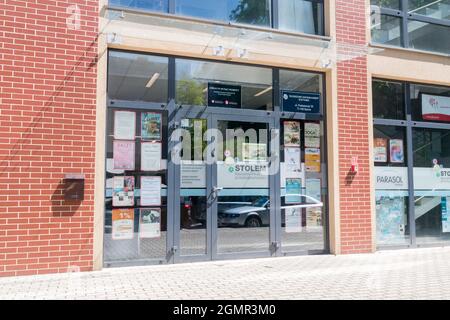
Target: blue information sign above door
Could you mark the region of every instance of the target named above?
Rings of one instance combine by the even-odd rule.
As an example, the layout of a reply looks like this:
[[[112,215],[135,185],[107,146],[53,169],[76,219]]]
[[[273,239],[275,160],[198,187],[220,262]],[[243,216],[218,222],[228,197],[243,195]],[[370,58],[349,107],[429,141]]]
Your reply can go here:
[[[296,112],[312,114],[320,114],[320,103],[321,97],[320,93],[310,93],[306,92],[292,91],[282,90],[281,93],[282,106],[282,110],[286,112]]]
[[[212,83],[208,83],[208,105],[212,107],[222,107],[237,108],[241,108],[241,87],[239,86],[220,84]]]

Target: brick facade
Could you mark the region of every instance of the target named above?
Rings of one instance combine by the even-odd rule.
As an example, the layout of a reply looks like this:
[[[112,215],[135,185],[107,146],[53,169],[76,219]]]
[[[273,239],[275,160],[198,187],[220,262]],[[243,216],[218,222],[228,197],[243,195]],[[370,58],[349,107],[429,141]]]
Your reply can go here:
[[[98,21],[98,0],[0,0],[0,171],[0,276],[27,275],[41,273],[65,272],[73,265],[79,266],[82,271],[93,269],[93,195],[95,150],[96,68]],[[65,173],[82,173],[86,175],[85,200],[81,203],[64,201],[62,194],[63,178]],[[80,16],[78,25],[74,5],[78,5]]]
[[[369,131],[368,84],[367,57],[363,49],[366,45],[366,0],[336,0],[336,39],[340,61],[337,66],[338,78],[337,90],[338,94],[338,110],[340,190],[340,233],[341,253],[360,253],[372,251],[372,223],[370,189],[370,169],[371,163],[369,157]],[[352,160],[354,156],[358,157],[359,171],[355,174],[350,172]]]

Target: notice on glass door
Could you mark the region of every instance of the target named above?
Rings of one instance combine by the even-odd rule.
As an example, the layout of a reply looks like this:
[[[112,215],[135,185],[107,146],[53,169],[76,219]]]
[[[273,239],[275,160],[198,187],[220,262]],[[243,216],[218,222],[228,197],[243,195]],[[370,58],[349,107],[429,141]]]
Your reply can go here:
[[[301,192],[302,184],[301,179],[297,178],[287,178],[286,181],[286,188],[285,203],[288,204],[297,204],[302,202]]]
[[[320,139],[320,124],[318,123],[305,123],[305,147],[310,148],[320,148],[321,144]]]
[[[285,209],[285,232],[288,233],[297,233],[302,232],[302,209],[300,208],[287,208],[289,209]]]
[[[284,149],[285,164],[284,167],[285,173],[285,177],[292,178],[298,178],[301,174],[302,171],[301,166],[301,149],[299,148],[288,147]]]
[[[125,141],[115,140],[113,143],[113,151],[114,165],[114,169],[121,170],[128,170],[133,171],[135,168],[135,141]]]
[[[161,206],[161,177],[141,177],[141,193],[140,191],[141,203],[140,201],[141,206]]]
[[[305,161],[306,171],[309,172],[313,172],[320,173],[321,171],[321,162],[320,149],[312,148],[306,148],[305,151]]]
[[[134,235],[134,209],[113,209],[112,212],[112,240],[129,240],[133,239]]]
[[[136,124],[136,113],[127,111],[114,111],[114,139],[121,140],[135,140]]]
[[[442,199],[441,208],[442,214],[441,218],[442,224],[442,232],[445,233],[450,233],[450,225],[449,214],[450,206],[449,208],[450,202],[450,197],[443,197]]]
[[[160,143],[143,142],[141,146],[141,171],[160,171],[161,169],[162,148],[162,144]]]
[[[140,210],[140,215],[139,232],[140,238],[160,238],[161,234],[161,210],[158,208],[144,208]]]
[[[114,207],[129,207],[134,206],[134,194],[135,184],[133,176],[117,176],[113,178],[113,198],[112,202]]]

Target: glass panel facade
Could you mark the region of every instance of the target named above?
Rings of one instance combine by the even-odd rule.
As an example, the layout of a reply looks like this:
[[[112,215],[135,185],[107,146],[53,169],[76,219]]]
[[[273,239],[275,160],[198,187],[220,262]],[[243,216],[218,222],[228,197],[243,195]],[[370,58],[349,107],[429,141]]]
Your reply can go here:
[[[109,0],[109,5],[120,6],[130,8],[142,9],[146,10],[162,12],[168,12],[168,6],[169,0]]]
[[[423,128],[413,128],[413,135],[414,163],[414,205],[415,223],[417,242],[419,244],[450,243],[450,221],[449,217],[450,203],[450,164],[450,130],[433,129]]]
[[[168,99],[168,58],[156,56],[116,51],[111,51],[109,55],[108,88],[108,97],[115,100],[138,101],[161,103],[167,103]]]
[[[273,110],[272,95],[272,70],[268,68],[263,68],[229,64],[192,60],[176,59],[176,100],[177,104],[185,105],[206,106],[220,106],[232,108],[244,109],[265,110],[269,111]]]
[[[400,9],[400,4],[401,0],[371,0],[370,2],[372,6],[382,7],[386,8],[395,9]]]
[[[430,17],[438,19],[443,19],[450,20],[450,0],[408,0],[409,9],[409,13],[424,15]]]
[[[402,85],[410,94],[410,101],[402,101],[404,110],[408,110],[407,119],[396,119],[391,116],[393,109],[381,108],[374,103],[374,149],[377,227],[377,242],[379,246],[394,245],[433,245],[448,244],[450,240],[449,208],[450,192],[450,123],[450,88],[406,83]],[[389,98],[383,90],[378,90],[380,84],[393,82],[381,80],[373,80],[373,94],[374,102]],[[389,125],[385,124],[386,118],[390,119]],[[406,137],[411,137],[410,146]]]
[[[271,0],[212,0],[208,1],[198,0],[175,0],[175,14],[214,20],[247,24],[269,27],[271,26]]]
[[[412,20],[408,20],[409,47],[416,49],[443,53],[450,54],[450,27],[441,25],[433,24],[425,22],[418,21]]]
[[[395,46],[401,46],[402,42],[401,33],[401,18],[396,17],[382,14],[379,19],[372,17],[375,22],[371,28],[372,40],[373,42],[383,44]]]
[[[288,31],[322,35],[324,34],[324,8],[322,2],[302,0],[278,0],[279,7],[278,8],[279,29],[282,30]]]
[[[372,87],[373,93],[372,97],[373,103],[373,114],[374,118],[387,119],[395,119],[400,120],[405,119],[405,110],[404,87],[402,83],[393,82],[389,81],[375,80],[372,83],[373,89]]]
[[[450,112],[448,111],[450,106],[450,88],[416,84],[412,84],[411,87],[411,97],[412,118],[414,121],[435,122],[450,123]]]
[[[374,128],[374,145],[375,181],[376,203],[376,216],[377,246],[402,245],[406,245],[410,243],[409,234],[408,186],[407,158],[405,153],[406,147],[406,129],[402,127],[376,125]]]

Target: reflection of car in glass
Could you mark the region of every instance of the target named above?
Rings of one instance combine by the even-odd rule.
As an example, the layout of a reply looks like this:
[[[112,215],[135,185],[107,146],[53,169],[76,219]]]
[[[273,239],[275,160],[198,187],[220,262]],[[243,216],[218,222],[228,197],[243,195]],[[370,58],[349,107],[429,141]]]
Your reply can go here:
[[[260,197],[254,201],[249,205],[240,206],[231,208],[228,208],[224,210],[219,210],[218,217],[218,226],[243,227],[248,227],[255,228],[260,227],[264,225],[269,225],[270,221],[270,211],[269,207],[270,203],[268,197]]]

